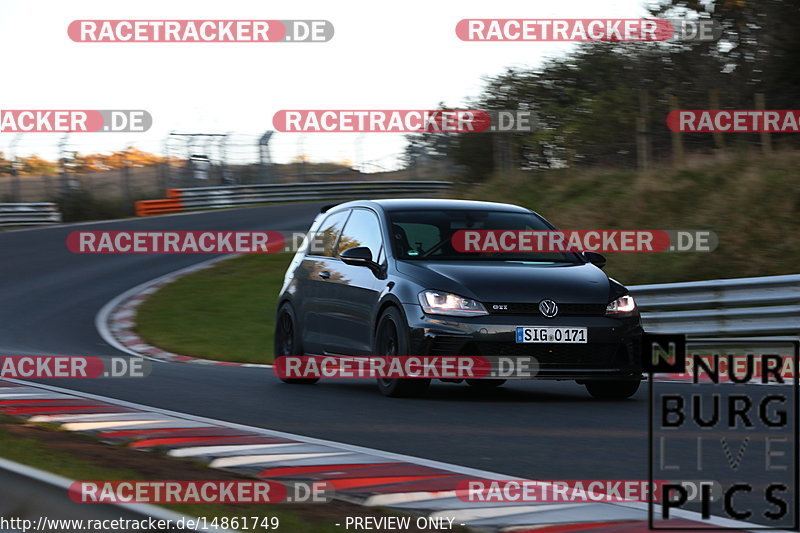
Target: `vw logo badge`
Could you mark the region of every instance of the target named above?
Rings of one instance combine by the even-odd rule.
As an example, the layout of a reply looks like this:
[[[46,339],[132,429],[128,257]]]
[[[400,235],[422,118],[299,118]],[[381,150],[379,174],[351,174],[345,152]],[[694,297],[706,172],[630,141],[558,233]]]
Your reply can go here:
[[[546,317],[551,318],[556,316],[558,312],[558,307],[556,303],[552,300],[547,299],[543,300],[539,303],[539,309],[542,314]]]

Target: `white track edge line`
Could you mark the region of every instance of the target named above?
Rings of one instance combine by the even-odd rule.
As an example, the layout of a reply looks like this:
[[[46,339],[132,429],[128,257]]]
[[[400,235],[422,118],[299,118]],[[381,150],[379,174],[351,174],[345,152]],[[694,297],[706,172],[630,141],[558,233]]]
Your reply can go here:
[[[59,488],[67,491],[75,481],[68,478],[27,465],[19,463],[0,457],[0,469]],[[150,504],[106,503],[111,505],[160,520],[168,520],[175,523],[182,519],[191,519],[196,521],[197,519],[188,515],[183,515],[167,509]],[[205,531],[228,532],[228,530],[213,528],[207,528],[199,531]]]

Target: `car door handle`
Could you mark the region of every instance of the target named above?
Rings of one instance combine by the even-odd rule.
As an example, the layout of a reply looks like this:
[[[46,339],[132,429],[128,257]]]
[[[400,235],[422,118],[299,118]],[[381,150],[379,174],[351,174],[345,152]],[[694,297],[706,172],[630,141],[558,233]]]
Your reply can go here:
[[[331,275],[329,271],[322,271],[320,272],[319,273],[319,277],[323,279],[329,279]]]

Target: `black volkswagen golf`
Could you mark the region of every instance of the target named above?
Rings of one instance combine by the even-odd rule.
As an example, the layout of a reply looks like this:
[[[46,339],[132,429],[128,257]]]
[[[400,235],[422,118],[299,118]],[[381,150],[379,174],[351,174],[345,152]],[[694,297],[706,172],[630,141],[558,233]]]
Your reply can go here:
[[[460,230],[555,230],[551,224],[532,210],[508,204],[458,200],[396,199],[346,202],[324,210],[316,218],[305,241],[288,268],[278,302],[275,337],[275,355],[390,356],[496,356],[533,359],[536,363],[535,379],[577,380],[594,398],[621,399],[635,395],[642,378],[641,344],[642,330],[638,308],[626,288],[603,273],[604,257],[593,252],[479,253],[458,251],[453,245],[453,234]],[[423,394],[430,379],[378,379],[379,390],[386,396],[411,396]],[[482,388],[502,386],[504,379],[467,379],[468,384]],[[314,383],[316,379],[283,379],[291,383]]]

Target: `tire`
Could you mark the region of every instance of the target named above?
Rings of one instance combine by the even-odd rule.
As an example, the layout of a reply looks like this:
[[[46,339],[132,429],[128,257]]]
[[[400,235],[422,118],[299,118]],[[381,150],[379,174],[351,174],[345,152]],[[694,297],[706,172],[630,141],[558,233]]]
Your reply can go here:
[[[609,400],[623,400],[632,397],[638,391],[641,381],[639,380],[611,380],[607,381],[589,381],[585,383],[587,390],[592,397],[596,399]]]
[[[375,332],[374,349],[374,355],[399,356],[409,356],[409,336],[408,327],[403,316],[397,308],[389,307],[381,315],[378,321]],[[416,397],[425,393],[430,384],[430,379],[387,379],[377,378],[378,390],[386,397]]]
[[[501,379],[467,379],[466,381],[468,385],[478,390],[491,390],[499,387],[506,383],[507,380]]]
[[[280,307],[277,313],[276,318],[274,341],[274,352],[276,362],[279,357],[295,355],[303,355],[302,345],[299,332],[297,326],[297,320],[292,305],[286,301]],[[281,378],[282,382],[290,384],[315,384],[320,378]]]

